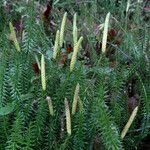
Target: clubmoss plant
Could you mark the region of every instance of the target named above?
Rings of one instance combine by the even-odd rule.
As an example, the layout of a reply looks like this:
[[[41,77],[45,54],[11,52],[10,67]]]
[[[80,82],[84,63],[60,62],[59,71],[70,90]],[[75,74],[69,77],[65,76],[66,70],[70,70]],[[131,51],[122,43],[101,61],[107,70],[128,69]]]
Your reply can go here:
[[[72,114],[73,116],[76,112],[77,106],[79,95],[79,87],[80,89],[79,82],[76,87],[73,100],[72,107]]]
[[[17,39],[15,30],[11,22],[9,23],[10,31],[11,31],[10,36],[14,43],[16,49],[19,53],[21,50]]]
[[[46,82],[45,69],[45,62],[44,55],[42,53],[41,60],[41,82],[43,91],[47,90],[46,89]]]
[[[53,59],[56,59],[58,53],[59,47],[59,34],[60,36],[59,29],[56,33],[55,42],[53,53]]]
[[[73,43],[75,47],[75,43],[76,44],[78,39],[77,28],[77,14],[75,12],[73,19]]]
[[[59,42],[60,48],[63,46],[64,38],[64,32],[67,18],[67,13],[66,11],[63,17],[61,25],[60,34]]]
[[[122,132],[121,133],[121,138],[123,139],[125,136],[131,125],[137,114],[138,109],[138,105],[133,111],[129,119]]]
[[[49,111],[51,116],[55,115],[54,114],[52,101],[50,97],[47,97],[46,99],[48,103]]]
[[[117,1],[104,0],[98,1],[89,1],[83,2],[67,0],[68,1],[55,1],[50,7],[43,1],[34,1],[11,1],[3,3],[0,7],[1,17],[0,32],[0,133],[0,150],[33,150],[37,149],[48,150],[85,150],[83,149],[95,150],[99,149],[108,150],[148,149],[145,141],[149,141],[150,119],[150,100],[149,84],[150,80],[149,71],[149,43],[150,39],[149,30],[149,14],[145,10],[147,4],[141,1],[139,3],[130,1],[130,8],[126,14],[127,1],[123,0]],[[44,24],[40,19],[41,13],[47,15],[47,24]],[[64,64],[59,66],[59,60],[63,58]],[[43,13],[40,9],[47,5],[46,9]],[[10,31],[13,38],[9,40]],[[110,22],[110,14],[113,15]],[[61,24],[61,28],[57,28],[59,24]],[[82,44],[82,50],[78,52]],[[54,46],[54,54],[51,53]],[[64,14],[63,19],[60,17]],[[22,26],[21,32],[19,27]],[[16,44],[19,43],[19,48]],[[72,57],[67,56],[72,54]],[[13,24],[10,23],[10,19]],[[41,58],[39,62],[38,58]]]
[[[106,16],[105,22],[104,25],[103,37],[102,42],[102,53],[105,53],[106,51],[107,40],[108,28],[109,24],[110,14],[109,12]]]
[[[72,72],[74,68],[76,61],[78,52],[80,47],[83,40],[83,37],[80,37],[80,38],[76,44],[75,44],[72,56],[70,64],[70,72]]]
[[[67,99],[65,99],[65,107],[66,121],[66,126],[67,132],[70,137],[71,134],[71,117],[70,113],[69,104]]]

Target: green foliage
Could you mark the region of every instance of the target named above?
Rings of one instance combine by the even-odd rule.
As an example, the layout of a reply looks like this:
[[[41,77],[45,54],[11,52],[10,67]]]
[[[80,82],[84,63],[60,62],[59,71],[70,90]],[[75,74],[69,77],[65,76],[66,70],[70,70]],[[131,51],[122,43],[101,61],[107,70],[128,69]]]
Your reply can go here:
[[[114,122],[113,119],[116,116],[112,117],[111,117],[109,112],[108,107],[105,102],[105,97],[107,92],[105,84],[105,78],[106,74],[102,72],[99,76],[98,78],[97,85],[96,90],[97,88],[97,95],[93,101],[93,109],[92,116],[93,122],[97,128],[96,130],[101,133],[98,134],[101,134],[102,140],[104,144],[106,149],[122,149],[122,148],[118,131],[117,127],[116,127]]]
[[[150,123],[150,100],[149,83],[150,79],[149,70],[150,65],[149,56],[149,45],[150,37],[147,31],[149,26],[144,21],[142,17],[142,4],[133,3],[132,6],[134,19],[130,19],[130,13],[124,14],[122,10],[126,10],[126,1],[115,2],[108,0],[80,2],[68,0],[63,2],[54,0],[52,12],[48,21],[42,18],[43,12],[38,8],[44,5],[39,5],[34,1],[23,1],[19,2],[15,0],[11,10],[13,13],[6,17],[5,5],[0,7],[2,22],[0,26],[0,117],[0,150],[33,150],[37,149],[48,150],[56,149],[65,150],[104,149],[108,150],[139,149],[142,140],[149,135]],[[72,44],[72,21],[73,15],[76,11],[78,15],[79,38],[83,34],[84,40],[74,69],[71,73],[69,70],[70,59],[67,58],[64,64],[60,61],[64,53],[60,51],[56,60],[49,58],[48,51],[52,51],[54,45],[55,33],[59,27],[61,18],[66,10],[68,13],[68,17],[64,36],[65,36],[64,44],[65,54],[67,55],[66,50],[68,41]],[[104,16],[110,11],[112,15],[109,28],[119,31],[116,38],[108,37],[107,51],[106,56],[101,54],[101,49],[102,29],[95,35],[93,28],[104,22]],[[73,99],[75,88],[79,82],[80,87],[79,98],[77,104],[77,110],[74,116],[71,113],[71,125],[72,135],[67,135],[66,127],[64,99],[67,98],[69,105],[70,112],[71,112]],[[17,52],[10,37],[9,26],[9,22],[19,18],[22,23],[22,27],[21,31],[16,29],[17,37],[21,48],[21,52]],[[131,114],[130,109],[134,109],[136,104],[139,106],[139,111],[132,125],[124,139],[121,139],[121,133]],[[36,66],[41,57],[41,53],[45,56],[46,78],[46,91],[42,91],[40,69]],[[50,115],[48,103],[46,99],[47,95],[51,97],[54,111],[54,116]],[[89,62],[83,58],[85,53],[89,56]],[[131,104],[131,98],[136,101]],[[130,25],[136,26],[133,29]]]
[[[0,110],[0,115],[6,115],[10,113],[14,110],[14,103],[8,103],[5,107],[1,107]]]

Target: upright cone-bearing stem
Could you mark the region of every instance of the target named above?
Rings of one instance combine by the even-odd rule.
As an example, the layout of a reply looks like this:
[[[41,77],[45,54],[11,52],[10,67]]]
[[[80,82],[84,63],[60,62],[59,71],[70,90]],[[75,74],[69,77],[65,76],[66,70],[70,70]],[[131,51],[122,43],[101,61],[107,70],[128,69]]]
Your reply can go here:
[[[60,34],[60,38],[59,41],[60,39],[59,45],[60,43],[60,49],[63,45],[64,37],[64,33],[65,27],[67,16],[67,12],[65,12],[65,13],[62,20]]]
[[[15,30],[11,22],[9,24],[10,29],[11,33],[11,34],[15,47],[19,53],[21,50],[17,39]]]
[[[80,37],[80,38],[76,44],[75,44],[73,53],[70,64],[70,72],[72,72],[73,71],[76,60],[77,54],[79,49],[81,45],[82,39],[83,41],[83,37]]]
[[[45,70],[45,64],[44,55],[42,53],[41,62],[41,78],[42,88],[44,92],[46,89],[46,83]]]
[[[72,105],[72,115],[74,115],[76,111],[78,99],[79,97],[79,90],[80,88],[79,83],[78,83],[75,90],[74,97]]]
[[[74,46],[77,42],[77,38],[78,40],[77,33],[77,22],[76,24],[77,20],[77,14],[75,12],[73,20],[73,40]]]
[[[41,70],[41,68],[39,60],[36,54],[35,55],[36,62],[37,64],[39,69]]]
[[[81,97],[78,97],[79,101],[79,112],[82,113],[83,113],[83,103],[81,99],[79,98]]]
[[[138,105],[133,111],[129,119],[122,132],[121,133],[121,138],[123,139],[125,136],[130,127],[136,116],[138,109]]]
[[[130,0],[127,1],[126,14],[129,10],[130,4]]]
[[[48,103],[50,115],[53,116],[54,114],[52,101],[50,97],[48,96],[46,99]]]
[[[56,59],[58,53],[59,45],[59,29],[56,33],[55,42],[53,53],[53,59]]]
[[[65,97],[65,106],[66,120],[66,126],[68,135],[71,135],[71,119],[69,105],[67,100]]]
[[[107,39],[108,29],[109,23],[110,13],[108,13],[105,20],[104,27],[103,35],[102,44],[102,53],[105,53],[106,51]]]

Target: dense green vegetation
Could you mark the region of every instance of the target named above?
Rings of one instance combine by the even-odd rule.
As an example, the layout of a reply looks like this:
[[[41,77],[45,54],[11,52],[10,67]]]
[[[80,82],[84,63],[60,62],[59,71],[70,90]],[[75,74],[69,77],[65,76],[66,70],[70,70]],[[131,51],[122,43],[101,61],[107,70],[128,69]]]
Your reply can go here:
[[[89,1],[75,0],[77,1],[68,0],[64,1],[56,0],[52,2],[31,0],[11,1],[2,0],[0,7],[0,74],[0,150],[63,150],[96,150],[100,149],[105,150],[121,150],[150,149],[150,144],[148,145],[147,141],[150,135],[150,90],[149,86],[150,78],[150,11],[150,7],[148,1],[135,1],[117,0],[95,0]],[[107,37],[106,51],[102,49],[104,35],[103,30],[107,30],[106,23],[109,18]],[[66,14],[66,20],[63,37],[61,34],[62,26],[63,14]],[[132,124],[129,128],[125,128],[127,122]],[[57,51],[54,56],[53,49]],[[133,121],[130,120],[134,114]],[[60,41],[62,36],[62,44]]]

